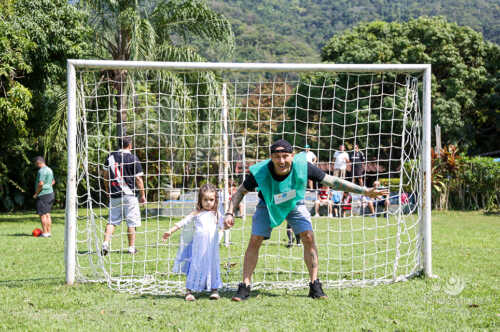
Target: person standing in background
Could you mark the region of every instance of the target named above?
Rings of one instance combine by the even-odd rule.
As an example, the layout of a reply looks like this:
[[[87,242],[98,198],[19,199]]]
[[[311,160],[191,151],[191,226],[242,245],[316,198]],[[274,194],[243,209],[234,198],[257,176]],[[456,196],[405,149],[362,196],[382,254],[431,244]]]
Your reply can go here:
[[[351,152],[349,156],[350,161],[352,164],[352,174],[353,178],[352,182],[356,184],[356,180],[358,180],[360,186],[363,186],[363,164],[365,161],[365,157],[363,153],[359,149],[359,147],[356,143],[354,146],[354,151]]]
[[[111,239],[116,227],[120,225],[123,219],[126,220],[128,228],[127,232],[129,244],[128,253],[135,254],[138,252],[135,246],[136,228],[141,226],[141,217],[139,203],[143,204],[146,203],[146,198],[142,176],[144,175],[140,161],[136,155],[131,152],[132,148],[132,139],[129,137],[123,137],[119,142],[119,150],[110,153],[106,159],[103,174],[105,182],[105,191],[110,196],[109,209],[109,220],[105,230],[104,241],[102,245],[102,256],[107,255],[111,249]],[[139,198],[135,197],[137,192],[139,193]]]
[[[35,186],[35,193],[33,197],[36,201],[36,210],[40,218],[42,226],[42,232],[41,236],[45,238],[51,237],[51,217],[50,213],[55,200],[55,196],[53,190],[53,186],[55,182],[52,170],[47,166],[43,157],[37,156],[34,161],[35,164],[38,169]]]
[[[346,173],[347,164],[349,163],[349,155],[345,151],[345,147],[343,144],[339,146],[339,151],[335,152],[334,157],[334,176],[340,177],[341,179],[345,179]]]
[[[310,145],[306,143],[305,148],[306,158],[308,162],[314,165],[317,161],[317,158],[314,152],[310,151]],[[308,188],[312,190],[314,189],[314,185],[312,180],[308,180]]]

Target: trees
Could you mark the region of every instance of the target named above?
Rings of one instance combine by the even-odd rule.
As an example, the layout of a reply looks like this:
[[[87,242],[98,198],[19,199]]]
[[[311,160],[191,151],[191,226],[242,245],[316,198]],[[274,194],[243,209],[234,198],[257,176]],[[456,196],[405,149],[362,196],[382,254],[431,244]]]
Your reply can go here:
[[[187,44],[194,35],[207,40],[212,44],[222,44],[221,48],[230,52],[233,46],[233,35],[230,25],[223,16],[213,11],[200,1],[190,0],[154,1],[78,1],[52,0],[14,0],[4,2],[0,8],[0,88],[0,133],[2,153],[0,157],[0,200],[4,203],[0,208],[12,210],[14,202],[23,203],[24,197],[30,197],[34,176],[30,160],[35,155],[44,154],[55,171],[57,191],[56,201],[60,203],[64,193],[66,165],[66,61],[70,58],[99,58],[129,60],[203,61],[202,57]],[[116,85],[113,94],[118,96],[113,107],[118,108],[121,122],[125,119],[124,107],[131,97],[126,94],[131,86],[127,71],[113,71],[107,73],[108,77],[122,83]],[[211,84],[200,84],[198,95],[187,90],[182,92],[201,105],[208,102],[204,95],[218,95],[201,90],[214,89],[216,84],[215,76],[210,72],[199,78],[187,77]],[[170,75],[162,84],[177,82],[175,89],[180,89],[183,81]],[[145,89],[138,85],[133,88]]]
[[[65,70],[67,58],[84,57],[87,46],[85,42],[87,30],[83,23],[84,14],[63,0],[16,0],[3,2],[0,8],[0,148],[2,152],[0,156],[0,192],[1,208],[8,210],[14,208],[14,204],[23,205],[26,198],[31,196],[35,175],[31,166],[31,158],[36,154],[40,154],[44,148],[54,151],[56,157],[51,160],[57,180],[57,186],[64,188],[65,158],[57,158],[57,154],[62,157],[65,145],[65,132],[60,132],[59,128],[54,128],[53,140],[45,140],[48,126],[57,113],[58,104],[65,91]]]
[[[498,0],[477,0],[473,1],[459,0],[408,0],[402,1],[384,0],[275,0],[209,0],[210,6],[229,18],[235,31],[237,43],[234,60],[239,61],[274,62],[316,62],[319,58],[320,49],[330,37],[363,22],[378,20],[389,22],[397,21],[402,22],[425,15],[432,16],[441,15],[454,22],[471,27],[478,32],[482,32],[487,40],[500,44],[500,26],[498,18],[500,7]]]
[[[203,1],[193,0],[163,0],[155,1],[123,0],[113,1],[109,0],[89,1],[76,1],[77,6],[86,10],[91,18],[89,22],[95,31],[95,53],[99,58],[118,60],[193,61],[206,61],[189,44],[193,38],[203,39],[208,47],[217,45],[226,52],[232,52],[234,38],[230,23],[224,16],[209,8]],[[103,86],[111,84],[115,98],[116,120],[116,136],[121,137],[127,134],[126,124],[131,108],[129,103],[133,102],[133,116],[136,122],[146,123],[147,128],[135,124],[134,133],[144,132],[157,133],[161,131],[163,135],[136,135],[134,143],[138,146],[148,147],[137,152],[140,159],[157,158],[163,154],[168,154],[173,161],[184,158],[188,161],[198,158],[192,151],[186,156],[182,156],[178,146],[200,146],[199,141],[210,139],[208,135],[203,135],[205,122],[196,123],[210,116],[209,105],[215,105],[210,99],[220,95],[219,86],[213,73],[177,73],[165,72],[151,73],[149,78],[156,77],[152,82],[147,80],[148,74],[120,69],[104,72]],[[145,104],[140,100],[134,100],[135,91],[169,91],[177,98],[158,97],[158,103],[163,106],[157,110],[149,107],[144,111]],[[148,181],[161,181],[165,183],[163,187],[177,185],[178,178],[149,178]],[[166,169],[176,169],[172,173],[183,174],[182,165],[173,162],[160,165]],[[143,121],[147,116],[164,119],[173,125]],[[188,108],[191,104],[198,105],[200,111],[196,112]],[[160,172],[154,168],[159,165],[148,164],[154,174]],[[170,112],[174,107],[183,111]],[[171,140],[180,135],[181,139]],[[210,142],[202,143],[211,146]]]
[[[117,60],[146,60],[169,61],[200,61],[204,60],[193,50],[184,44],[191,35],[202,37],[213,43],[223,43],[229,51],[233,45],[233,35],[230,24],[224,16],[212,10],[203,2],[195,0],[182,1],[178,0],[162,0],[153,2],[136,0],[104,0],[90,1],[82,0],[74,3],[89,13],[90,23],[95,30],[96,55],[102,58]],[[121,69],[110,72],[110,78],[115,82],[117,114],[116,112],[117,133],[118,137],[126,135],[127,110],[127,98],[126,89],[127,71]]]
[[[498,125],[500,46],[483,40],[482,35],[469,28],[448,22],[443,18],[431,18],[424,17],[404,23],[396,23],[374,22],[360,25],[345,33],[332,38],[322,50],[322,60],[337,63],[432,63],[432,98],[433,124],[439,124],[443,131],[443,143],[459,145],[462,151],[483,152],[494,150],[499,138]]]
[[[14,201],[20,206],[24,201],[22,184],[16,177],[11,167],[11,160],[16,159],[24,162],[28,159],[26,154],[28,131],[25,124],[28,119],[28,113],[31,107],[32,94],[26,87],[19,82],[19,78],[31,71],[31,66],[27,63],[24,53],[34,47],[24,32],[20,33],[9,23],[1,18],[0,23],[0,148],[2,152],[0,159],[0,199],[4,208],[10,211],[14,206]]]

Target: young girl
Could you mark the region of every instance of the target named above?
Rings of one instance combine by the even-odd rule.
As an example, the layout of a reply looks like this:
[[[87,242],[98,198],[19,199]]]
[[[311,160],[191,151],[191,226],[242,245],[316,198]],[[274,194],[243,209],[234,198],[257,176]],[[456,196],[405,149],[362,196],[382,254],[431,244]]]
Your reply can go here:
[[[181,242],[173,268],[173,272],[186,274],[186,292],[185,301],[191,301],[197,300],[191,292],[211,291],[210,299],[217,300],[220,298],[218,291],[222,284],[220,273],[219,242],[218,228],[222,228],[222,216],[217,212],[218,208],[218,196],[216,187],[210,184],[205,184],[199,190],[196,210],[176,224],[171,229],[164,233],[163,238],[164,242],[171,234],[181,228],[185,227],[181,236]]]

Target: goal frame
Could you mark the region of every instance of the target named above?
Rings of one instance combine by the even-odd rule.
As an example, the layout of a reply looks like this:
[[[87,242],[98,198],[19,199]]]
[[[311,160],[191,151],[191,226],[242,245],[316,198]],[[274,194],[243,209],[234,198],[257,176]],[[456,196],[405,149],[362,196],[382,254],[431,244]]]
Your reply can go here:
[[[422,159],[420,167],[423,175],[423,187],[421,212],[422,218],[420,229],[422,241],[423,274],[427,277],[433,277],[432,270],[431,204],[431,69],[431,64],[302,64],[254,63],[221,63],[199,62],[163,62],[141,61],[89,60],[69,59],[67,63],[67,98],[68,102],[67,117],[67,149],[68,150],[65,225],[65,283],[72,286],[75,282],[76,268],[76,220],[77,204],[76,200],[77,190],[77,153],[76,149],[77,123],[76,68],[99,69],[156,69],[176,71],[232,71],[255,72],[347,72],[352,73],[375,72],[404,72],[421,73],[423,85],[422,100]]]

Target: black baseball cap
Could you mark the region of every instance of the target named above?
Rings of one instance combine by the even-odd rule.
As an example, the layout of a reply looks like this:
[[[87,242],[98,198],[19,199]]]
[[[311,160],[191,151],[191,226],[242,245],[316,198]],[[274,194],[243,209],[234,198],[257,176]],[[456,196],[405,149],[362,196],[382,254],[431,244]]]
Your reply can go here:
[[[270,150],[271,148],[271,153],[280,152],[292,153],[293,152],[293,148],[291,144],[287,141],[283,139],[279,139],[272,144]]]

